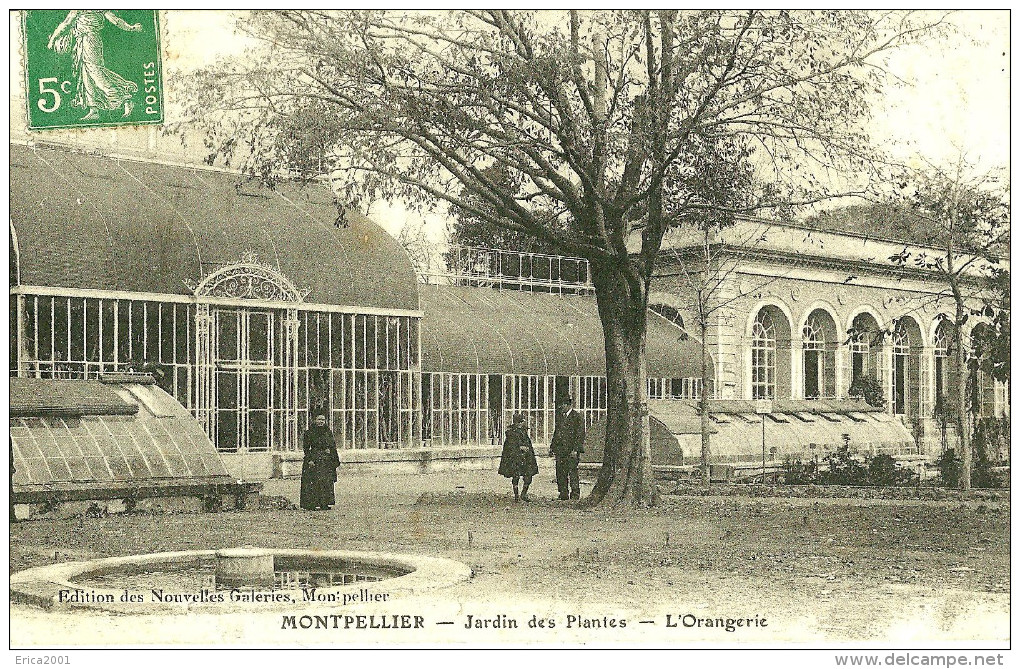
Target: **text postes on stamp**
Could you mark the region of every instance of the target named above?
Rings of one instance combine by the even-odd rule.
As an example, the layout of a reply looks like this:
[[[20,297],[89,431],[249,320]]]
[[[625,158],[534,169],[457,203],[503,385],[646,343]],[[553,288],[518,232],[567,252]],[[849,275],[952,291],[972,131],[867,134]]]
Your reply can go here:
[[[156,10],[126,10],[106,11],[84,10],[32,10],[24,13],[25,67],[29,128],[36,130],[56,128],[156,124],[163,122],[163,105],[159,23]]]

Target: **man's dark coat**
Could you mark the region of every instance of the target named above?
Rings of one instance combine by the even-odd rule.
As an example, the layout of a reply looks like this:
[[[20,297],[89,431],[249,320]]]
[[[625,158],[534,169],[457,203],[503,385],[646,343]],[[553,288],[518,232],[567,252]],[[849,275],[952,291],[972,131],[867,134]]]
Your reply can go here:
[[[585,435],[584,419],[577,410],[572,410],[557,420],[550,448],[556,457],[564,457],[574,452],[579,453],[584,451],[583,446]]]

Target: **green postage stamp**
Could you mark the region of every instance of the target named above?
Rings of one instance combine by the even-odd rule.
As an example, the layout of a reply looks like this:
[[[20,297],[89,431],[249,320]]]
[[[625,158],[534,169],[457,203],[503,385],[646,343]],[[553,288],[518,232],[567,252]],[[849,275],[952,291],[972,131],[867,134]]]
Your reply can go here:
[[[106,11],[84,10],[32,10],[24,13],[23,31],[26,66],[26,79],[29,128],[37,130],[57,128],[157,124],[163,122],[163,105],[159,23],[156,10],[126,10]]]

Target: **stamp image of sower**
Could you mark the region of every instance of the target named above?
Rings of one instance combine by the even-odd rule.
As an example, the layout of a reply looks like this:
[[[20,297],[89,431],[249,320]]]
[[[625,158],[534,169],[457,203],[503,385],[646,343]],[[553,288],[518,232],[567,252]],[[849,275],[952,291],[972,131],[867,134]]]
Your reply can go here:
[[[26,62],[26,85],[29,128],[35,130],[75,127],[157,124],[163,121],[163,105],[159,21],[155,10],[128,10],[106,11],[84,10],[33,10],[24,13],[23,33]]]

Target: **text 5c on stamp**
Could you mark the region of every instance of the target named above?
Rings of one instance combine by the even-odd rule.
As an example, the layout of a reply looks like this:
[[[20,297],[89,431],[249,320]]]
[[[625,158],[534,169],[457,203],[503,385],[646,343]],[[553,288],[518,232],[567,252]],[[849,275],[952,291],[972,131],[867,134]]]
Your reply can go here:
[[[29,128],[37,130],[56,128],[156,124],[163,122],[163,94],[158,16],[155,10],[33,10],[24,12],[24,43]]]

